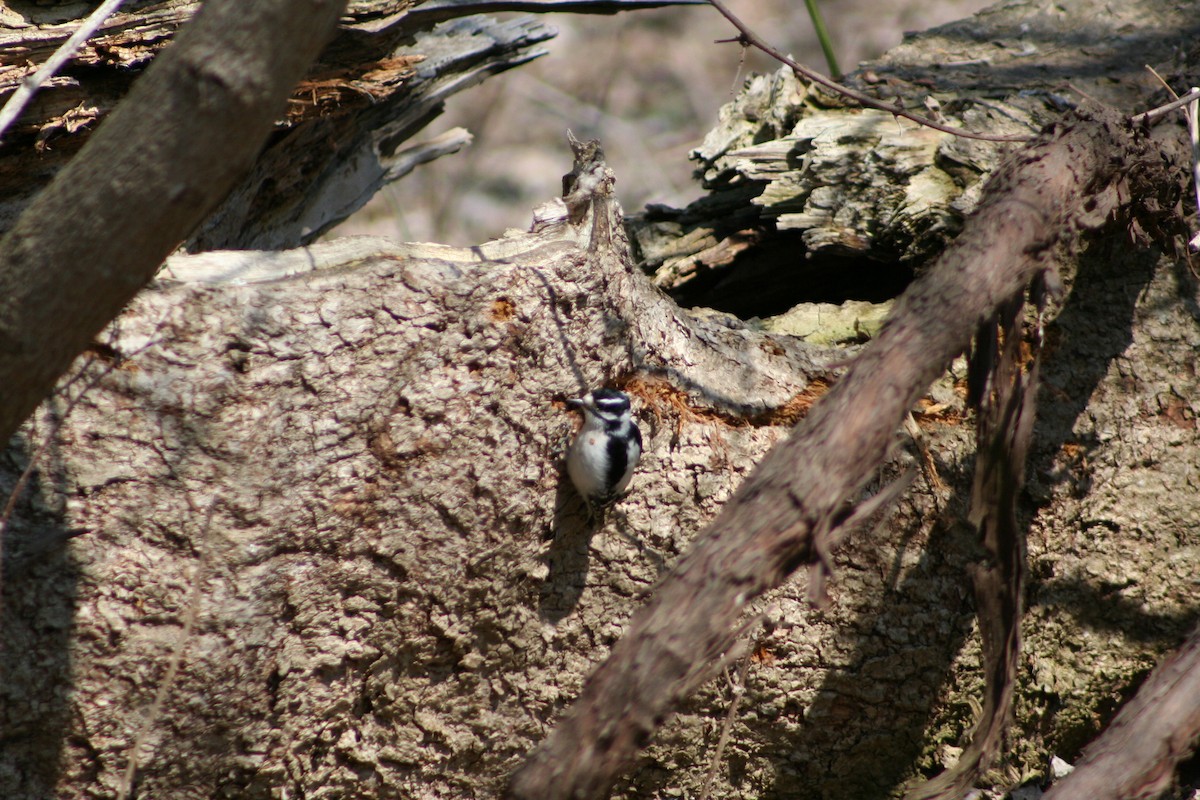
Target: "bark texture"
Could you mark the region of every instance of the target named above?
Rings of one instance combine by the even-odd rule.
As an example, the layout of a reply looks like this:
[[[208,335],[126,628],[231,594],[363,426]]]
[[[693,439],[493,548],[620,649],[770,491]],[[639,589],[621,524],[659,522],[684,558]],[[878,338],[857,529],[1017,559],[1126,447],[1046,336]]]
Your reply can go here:
[[[211,254],[171,264],[183,284],[165,282],[138,298],[0,460],[0,497],[31,467],[5,539],[0,664],[0,796],[171,796],[497,796],[526,753],[559,720],[656,584],[755,465],[835,379],[854,348],[813,348],[718,315],[686,315],[640,278],[623,247],[616,218],[595,219],[579,203],[542,209],[531,232],[468,249],[347,241],[262,257]],[[1029,534],[1029,586],[1013,728],[1005,760],[979,784],[994,789],[1034,776],[1050,753],[1072,760],[1194,621],[1200,500],[1196,490],[1200,291],[1186,262],[1131,245],[1140,234],[1117,225],[1086,241],[1062,264],[1066,298],[1049,326],[1027,483],[1017,511]],[[685,676],[698,690],[682,702],[613,790],[614,797],[697,796],[712,771],[714,797],[884,797],[957,761],[984,689],[967,574],[982,555],[966,519],[974,456],[958,365],[916,403],[920,445],[892,433],[888,479],[916,463],[926,467],[891,519],[834,550],[828,605],[814,611],[802,581],[790,581],[745,605],[738,642]],[[607,381],[632,392],[647,451],[629,496],[601,531],[588,530],[558,463],[573,422],[560,400]],[[990,48],[1016,57],[1031,29],[1045,43],[1079,21],[1053,7],[1015,5],[972,31],[926,38],[963,58]],[[1076,37],[1090,49],[1154,55],[1176,39],[1119,38],[1104,20]],[[1116,166],[1131,189],[1097,194],[1091,228],[1116,201],[1151,194],[1135,182],[1154,173],[1135,162]],[[603,193],[612,177],[600,169],[574,186]],[[1141,4],[1110,13],[1180,21]],[[948,304],[931,304],[927,319],[955,318]],[[912,77],[944,74],[913,57]],[[199,283],[198,275],[250,280],[257,283]],[[745,689],[724,737],[734,689]]]
[[[277,114],[274,135],[252,171],[203,225],[189,232],[189,250],[228,248],[286,248],[309,242],[362,206],[384,183],[396,180],[420,163],[463,148],[471,139],[464,131],[425,142],[411,138],[439,113],[448,96],[546,53],[538,45],[555,35],[555,30],[528,16],[498,21],[479,14],[504,11],[607,13],[693,1],[689,0],[543,0],[534,3],[508,0],[353,0],[342,16],[336,37],[292,93],[286,112]],[[129,0],[36,99],[0,146],[0,231],[7,230],[38,189],[71,158],[128,91],[133,82],[200,5],[193,0]],[[42,4],[22,3],[0,8],[0,101],[4,99],[74,31],[86,9],[82,4],[44,8]],[[153,146],[158,130],[148,129],[133,149]]]
[[[218,2],[205,7],[178,42],[134,88],[128,101],[34,200],[0,242],[0,382],[7,394],[0,408],[0,436],[10,436],[102,326],[113,319],[199,221],[214,208],[252,164],[290,90],[327,41],[344,2],[310,0],[298,6],[285,0],[260,0],[249,4]],[[261,30],[272,30],[276,35],[263,42]]]
[[[769,412],[802,395],[822,351],[687,318],[632,268],[622,247],[590,247],[592,216],[571,224],[560,202],[534,233],[468,250],[386,245],[338,259],[342,268],[247,286],[191,284],[159,289],[141,296],[73,387],[86,390],[61,428],[47,417],[27,431],[31,443],[48,433],[56,443],[7,536],[2,793],[12,798],[118,792],[132,758],[140,793],[255,796],[284,792],[496,794],[514,760],[543,735],[545,723],[576,690],[593,653],[608,647],[635,603],[729,491],[725,473],[743,472],[782,431]],[[572,422],[560,400],[607,381],[621,381],[637,398],[650,449],[632,502],[603,533],[585,529],[579,501],[566,487],[557,462]],[[86,443],[91,451],[78,462],[60,449]],[[170,680],[161,706],[154,692]]]
[[[1170,189],[1152,203],[1173,205],[1179,182],[1145,137],[1124,126],[1114,114],[1096,112],[1050,130],[991,177],[980,208],[946,254],[900,297],[882,330],[785,444],[773,449],[639,611],[605,663],[589,680],[580,699],[513,779],[513,795],[520,798],[602,797],[683,697],[693,690],[698,666],[714,662],[735,645],[735,623],[749,601],[782,583],[802,563],[825,567],[835,546],[861,523],[853,506],[887,455],[900,422],[932,382],[968,344],[975,329],[1049,265],[1042,255],[1082,231],[1090,214],[1129,220],[1133,211],[1118,199],[1144,196],[1151,184]],[[1128,176],[1118,166],[1139,174],[1134,180],[1147,182],[1141,191],[1131,190]],[[1102,210],[1093,206],[1097,197],[1109,199]]]
[[[192,284],[164,287],[141,296],[79,380],[32,426],[6,463],[19,468],[44,435],[52,443],[9,533],[5,591],[4,792],[13,797],[117,792],[136,752],[139,792],[207,796],[317,792],[494,796],[527,747],[540,739],[656,580],[739,479],[811,401],[827,355],[780,338],[690,319],[650,287],[616,251],[592,243],[593,219],[550,205],[532,233],[471,249],[360,243],[341,257],[322,245],[311,256],[342,267],[243,286]],[[971,552],[954,520],[955,497],[924,485],[904,500],[894,523],[836,553],[830,607],[812,611],[803,586],[786,585],[757,607],[770,624],[755,635],[742,710],[717,787],[727,796],[854,796],[887,790],[925,758],[917,744],[958,653],[957,681],[971,682],[970,609],[962,604]],[[588,531],[557,463],[571,423],[554,401],[609,379],[635,394],[648,452],[632,496],[603,531]],[[617,794],[632,797],[701,785],[706,747],[730,702],[719,679],[687,704]],[[1160,315],[1180,275],[1161,269],[1136,310],[1140,345],[1190,359],[1197,323]],[[1162,570],[1153,553],[1129,552],[1111,563],[1074,544],[1051,520],[1034,538],[1065,577],[1078,568]],[[968,446],[959,403],[923,418],[943,477],[966,492]],[[1128,431],[1092,449],[1096,464],[1118,469],[1133,442],[1181,430],[1166,415],[1133,416]],[[1141,393],[1108,372],[1087,338],[1065,366],[1094,365],[1118,410]],[[1078,607],[1045,608],[1038,624],[1078,630]],[[1078,494],[1056,482],[1050,490],[1089,504],[1112,502],[1107,491]],[[1138,649],[1169,647],[1172,626],[1164,619]],[[1060,717],[1090,708],[1080,685],[1079,695],[1060,694]],[[1176,339],[1146,340],[1141,319],[1174,328]],[[1198,513],[1180,496],[1156,504],[1160,514]],[[1128,281],[1130,271],[1099,263],[1094,280]],[[1111,688],[1115,675],[1096,676],[1091,663],[1074,675]],[[696,682],[725,662],[700,663]],[[63,423],[66,397],[83,394]],[[1052,575],[1038,590],[1065,589]],[[1145,260],[1134,277],[1156,275]],[[1177,446],[1163,461],[1188,456]]]

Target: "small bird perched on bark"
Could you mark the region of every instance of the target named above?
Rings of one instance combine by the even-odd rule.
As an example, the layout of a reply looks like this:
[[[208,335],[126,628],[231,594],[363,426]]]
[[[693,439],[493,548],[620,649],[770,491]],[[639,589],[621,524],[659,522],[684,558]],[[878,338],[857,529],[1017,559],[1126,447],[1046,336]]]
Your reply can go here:
[[[590,520],[622,496],[628,486],[642,452],[641,434],[631,415],[630,399],[625,393],[611,389],[599,389],[581,398],[569,400],[569,404],[580,408],[584,414],[584,423],[569,449],[567,456],[567,469],[572,482],[587,505]]]

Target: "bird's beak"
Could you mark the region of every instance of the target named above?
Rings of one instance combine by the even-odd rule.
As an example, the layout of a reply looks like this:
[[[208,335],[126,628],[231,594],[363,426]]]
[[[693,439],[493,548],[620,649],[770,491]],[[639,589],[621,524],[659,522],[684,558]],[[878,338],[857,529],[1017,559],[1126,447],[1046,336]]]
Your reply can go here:
[[[566,400],[566,403],[570,406],[579,408],[585,411],[592,410],[594,407],[591,401],[590,395],[580,398]]]

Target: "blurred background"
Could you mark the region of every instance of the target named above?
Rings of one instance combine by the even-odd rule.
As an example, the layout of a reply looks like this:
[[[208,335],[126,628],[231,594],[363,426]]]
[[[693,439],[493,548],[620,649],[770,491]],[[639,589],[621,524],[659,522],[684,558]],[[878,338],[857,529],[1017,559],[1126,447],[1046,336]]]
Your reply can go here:
[[[561,177],[572,163],[564,132],[570,128],[579,139],[599,138],[616,176],[618,197],[628,213],[652,202],[682,207],[701,194],[687,154],[716,123],[718,109],[732,98],[749,72],[774,72],[780,65],[757,52],[714,40],[734,38],[738,32],[711,6],[694,6],[630,12],[615,16],[545,15],[544,21],[559,31],[548,56],[493,78],[450,99],[446,112],[414,138],[420,141],[459,125],[473,133],[474,143],[458,153],[436,160],[382,190],[365,208],[329,233],[330,237],[369,233],[409,241],[431,241],[464,247],[499,236],[508,227],[528,228],[532,207],[561,193]],[[898,44],[906,31],[918,31],[975,13],[993,0],[825,0],[819,4],[841,68],[847,72]],[[803,0],[727,0],[727,5],[762,37],[812,68],[829,73]]]

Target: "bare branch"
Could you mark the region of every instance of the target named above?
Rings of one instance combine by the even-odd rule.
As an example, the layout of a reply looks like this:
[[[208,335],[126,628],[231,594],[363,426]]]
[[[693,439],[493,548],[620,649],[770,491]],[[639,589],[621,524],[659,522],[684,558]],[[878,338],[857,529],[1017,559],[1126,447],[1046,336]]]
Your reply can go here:
[[[1177,98],[1171,102],[1131,117],[1131,122],[1135,124],[1141,124],[1158,118],[1170,112],[1183,107],[1189,103],[1200,98],[1200,89],[1192,89],[1188,94]]]
[[[942,124],[926,117],[908,111],[899,105],[887,103],[839,83],[797,62],[765,41],[729,10],[721,0],[709,0],[710,4],[739,30],[741,36],[733,40],[756,48],[789,67],[798,75],[856,101],[865,107],[881,110],[945,133],[966,138],[998,142],[1028,142],[1031,138],[1024,136],[1004,136],[980,133]]]
[[[513,777],[509,792],[517,798],[585,798],[602,796],[688,691],[687,676],[696,662],[710,661],[729,648],[735,622],[750,600],[787,579],[799,565],[816,562],[848,518],[848,504],[858,496],[890,449],[897,426],[925,388],[966,345],[976,325],[1022,289],[1044,267],[1039,253],[1082,226],[1081,202],[1108,204],[1114,214],[1130,192],[1104,191],[1128,177],[1122,165],[1135,160],[1148,171],[1163,160],[1150,156],[1150,143],[1111,112],[1096,111],[1052,128],[993,175],[977,212],[953,245],[898,301],[882,331],[786,441],[772,450],[631,622],[606,661],[589,679],[580,698]],[[1161,175],[1163,187],[1174,192],[1175,182]]]

